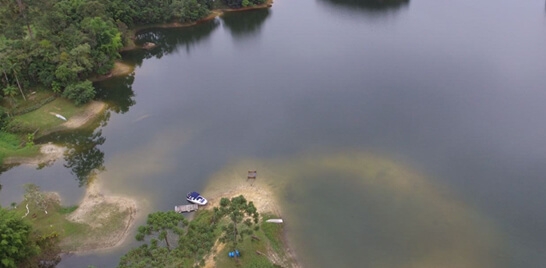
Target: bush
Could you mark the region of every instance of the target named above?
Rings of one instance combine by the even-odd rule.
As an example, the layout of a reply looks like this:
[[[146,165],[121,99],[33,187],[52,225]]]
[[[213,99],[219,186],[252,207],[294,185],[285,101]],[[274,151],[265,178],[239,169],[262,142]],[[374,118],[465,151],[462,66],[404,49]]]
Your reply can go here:
[[[16,120],[10,120],[6,125],[5,130],[8,132],[16,134],[25,134],[32,133],[35,131],[35,127],[26,123]]]
[[[8,124],[10,120],[10,119],[8,115],[2,107],[0,107],[0,131],[5,131],[6,127]]]
[[[94,98],[96,93],[91,81],[87,80],[86,81],[68,85],[63,92],[62,96],[74,101],[77,106],[84,104],[88,102]]]

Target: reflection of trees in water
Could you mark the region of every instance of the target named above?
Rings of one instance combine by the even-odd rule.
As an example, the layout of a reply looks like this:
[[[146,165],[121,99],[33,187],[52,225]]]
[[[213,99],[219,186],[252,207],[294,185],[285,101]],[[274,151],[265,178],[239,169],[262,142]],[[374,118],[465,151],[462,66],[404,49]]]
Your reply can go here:
[[[234,38],[253,36],[259,33],[264,22],[270,15],[270,9],[259,9],[243,12],[229,12],[225,14],[221,17],[223,24],[231,33]]]
[[[68,149],[65,155],[65,162],[64,166],[71,169],[71,173],[76,176],[80,186],[87,185],[89,179],[99,171],[103,171],[105,169],[104,164],[104,153],[97,147],[104,143],[105,139],[102,135],[102,130],[92,131],[87,135],[81,135],[85,133],[74,133],[67,136],[65,141],[67,145]]]
[[[183,46],[189,54],[192,47],[206,39],[219,24],[217,19],[205,22],[204,22],[194,26],[181,28],[157,28],[143,31],[137,34],[135,44],[140,45],[146,42],[150,42],[156,44],[156,47],[148,50],[139,50],[128,54],[140,65],[143,59],[154,57],[161,58],[161,57],[178,51]]]
[[[347,10],[353,10],[366,12],[370,13],[390,11],[397,10],[408,5],[409,5],[409,0],[319,0],[319,1],[339,8],[343,8]]]
[[[98,98],[103,100],[109,103],[109,110],[122,114],[127,112],[131,106],[136,105],[135,95],[132,86],[135,78],[135,74],[134,72],[128,75],[120,77],[114,77],[104,81],[95,84],[95,88],[97,89],[97,94]]]

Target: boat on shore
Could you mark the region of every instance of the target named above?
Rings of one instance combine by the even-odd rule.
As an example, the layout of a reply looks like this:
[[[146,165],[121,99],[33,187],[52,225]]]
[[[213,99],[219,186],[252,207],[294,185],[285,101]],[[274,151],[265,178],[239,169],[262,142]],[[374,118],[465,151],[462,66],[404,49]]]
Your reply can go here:
[[[189,202],[200,205],[206,205],[208,201],[207,200],[207,199],[202,196],[197,192],[191,192],[187,194],[186,198]]]

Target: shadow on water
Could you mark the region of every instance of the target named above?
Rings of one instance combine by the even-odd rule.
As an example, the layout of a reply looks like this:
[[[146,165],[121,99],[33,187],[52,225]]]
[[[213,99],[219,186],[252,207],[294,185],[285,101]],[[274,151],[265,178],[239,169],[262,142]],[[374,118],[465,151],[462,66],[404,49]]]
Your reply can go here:
[[[318,2],[326,4],[325,6],[333,7],[339,10],[349,12],[356,12],[365,13],[372,16],[381,16],[389,13],[396,12],[403,8],[407,8],[409,4],[410,0],[318,0]]]
[[[163,56],[178,52],[180,48],[184,48],[188,54],[193,47],[207,39],[210,35],[219,25],[219,21],[215,19],[210,21],[204,22],[194,26],[179,28],[153,28],[144,30],[137,33],[135,43],[139,46],[147,42],[155,43],[157,46],[148,50],[138,50],[128,51],[123,53],[123,58],[130,62],[140,66],[144,59],[148,59],[153,57],[162,58]]]
[[[119,114],[119,113],[123,114],[129,111],[130,106],[136,105],[135,94],[132,88],[134,82],[135,76],[134,72],[128,75],[120,77],[114,77],[104,81],[99,82],[94,85],[97,91],[98,98],[110,104],[109,106],[109,110]]]
[[[104,143],[105,139],[102,135],[102,130],[93,131],[88,135],[79,135],[75,134],[69,135],[67,142],[68,150],[64,157],[66,162],[64,165],[67,168],[71,169],[71,173],[76,176],[80,187],[88,184],[90,178],[98,172],[105,170],[104,163],[104,153],[97,147]]]
[[[221,18],[223,22],[223,26],[230,32],[235,39],[239,39],[244,38],[253,37],[259,34],[261,30],[263,24],[270,15],[271,11],[268,9],[259,9],[243,12],[229,12],[224,14]]]
[[[51,134],[40,138],[37,142],[39,143],[50,142],[62,144],[67,147],[64,157],[65,162],[64,167],[70,169],[71,174],[75,176],[79,187],[87,185],[92,177],[98,172],[105,170],[104,161],[104,152],[99,148],[106,140],[102,135],[102,129],[95,126],[82,129]],[[109,113],[107,112],[101,123],[103,127],[109,116]],[[43,168],[44,166],[39,167]]]

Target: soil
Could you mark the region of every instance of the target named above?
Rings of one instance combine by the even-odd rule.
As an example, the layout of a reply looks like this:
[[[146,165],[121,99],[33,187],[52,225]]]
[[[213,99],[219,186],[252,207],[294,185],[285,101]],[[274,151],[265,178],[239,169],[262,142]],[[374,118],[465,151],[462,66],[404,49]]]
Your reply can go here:
[[[97,116],[105,109],[106,105],[104,102],[95,101],[91,101],[93,102],[90,102],[86,110],[83,112],[79,114],[73,116],[60,126],[67,128],[72,129],[74,129],[80,127],[84,125],[91,120]]]
[[[112,77],[122,76],[127,75],[133,72],[135,67],[128,64],[117,61],[116,61],[113,68],[108,74],[95,77],[91,79],[93,82],[102,81]],[[128,50],[130,49],[125,49]]]
[[[88,187],[84,198],[76,210],[67,217],[68,220],[89,225],[90,229],[89,233],[77,238],[67,238],[67,241],[63,241],[65,246],[72,244],[79,245],[71,249],[71,246],[66,246],[73,253],[79,253],[92,250],[112,248],[121,244],[127,237],[128,231],[134,222],[137,210],[136,200],[124,197],[116,196],[108,196],[101,193],[100,187],[95,179]]]

